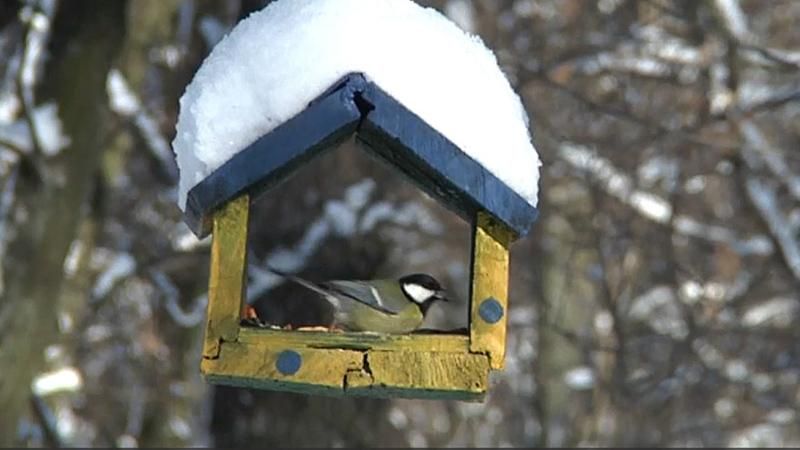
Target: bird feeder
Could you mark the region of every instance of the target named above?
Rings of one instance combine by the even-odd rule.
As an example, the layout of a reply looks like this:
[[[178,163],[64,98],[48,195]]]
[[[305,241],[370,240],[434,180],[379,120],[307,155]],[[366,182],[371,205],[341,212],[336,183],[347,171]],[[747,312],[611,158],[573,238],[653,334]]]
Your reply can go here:
[[[527,234],[537,215],[537,210],[507,185],[377,85],[358,73],[351,73],[340,80],[298,114],[241,151],[189,191],[184,219],[198,237],[212,236],[208,310],[201,370],[207,380],[213,383],[307,393],[368,396],[481,400],[487,390],[490,371],[504,368],[508,308],[509,246],[514,240]],[[418,187],[472,224],[472,248],[469,325],[467,334],[410,333],[406,335],[288,330],[242,326],[245,304],[248,216],[252,200],[328,149],[333,148],[353,135],[370,151],[407,176]]]

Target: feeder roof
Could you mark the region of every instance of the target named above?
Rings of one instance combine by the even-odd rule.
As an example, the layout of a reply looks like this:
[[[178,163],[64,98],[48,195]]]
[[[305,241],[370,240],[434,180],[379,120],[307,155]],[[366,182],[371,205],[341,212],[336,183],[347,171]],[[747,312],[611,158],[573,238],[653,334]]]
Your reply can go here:
[[[475,36],[467,34],[435,10],[422,7],[409,0],[278,0],[240,22],[210,53],[181,97],[179,118],[173,146],[180,171],[179,206],[199,224],[205,217],[207,204],[191,212],[187,206],[187,195],[244,150],[257,147],[266,159],[280,160],[286,148],[254,144],[262,137],[292,128],[291,120],[297,118],[316,99],[322,99],[346,74],[361,73],[367,85],[377,88],[468,157],[472,165],[478,164],[496,183],[473,189],[512,191],[533,210],[537,203],[540,159],[531,141],[526,111],[498,65],[494,54]],[[351,103],[352,117],[337,116],[344,123],[338,133],[353,133],[365,113]],[[483,182],[485,175],[446,173],[461,178],[455,185]],[[329,133],[329,121],[318,132]],[[385,117],[380,110],[366,116]],[[266,186],[263,180],[250,180],[257,185]],[[428,150],[452,148],[433,145]]]

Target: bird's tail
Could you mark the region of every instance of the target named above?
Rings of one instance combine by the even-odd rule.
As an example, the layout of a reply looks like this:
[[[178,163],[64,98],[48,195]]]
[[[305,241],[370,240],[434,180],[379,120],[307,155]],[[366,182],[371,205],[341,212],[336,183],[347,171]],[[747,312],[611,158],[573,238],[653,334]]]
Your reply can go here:
[[[331,293],[322,288],[316,284],[291,274],[281,271],[267,265],[268,270],[286,279],[298,284],[323,296],[324,298],[329,299],[331,298]]]

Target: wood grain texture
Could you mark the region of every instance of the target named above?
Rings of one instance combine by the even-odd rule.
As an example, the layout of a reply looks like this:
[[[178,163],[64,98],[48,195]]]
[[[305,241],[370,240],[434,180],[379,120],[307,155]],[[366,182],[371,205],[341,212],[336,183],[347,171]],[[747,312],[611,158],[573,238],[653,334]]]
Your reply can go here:
[[[501,223],[495,220],[486,213],[480,212],[477,217],[473,236],[472,277],[470,312],[470,351],[478,353],[484,353],[489,356],[492,369],[502,369],[504,366],[508,309],[509,247],[514,233]],[[490,298],[495,299],[502,308],[502,316],[494,323],[487,322],[480,315],[481,303]]]
[[[488,387],[489,362],[487,356],[467,353],[391,350],[371,350],[367,351],[289,347],[262,340],[258,343],[224,342],[217,358],[202,360],[201,370],[206,379],[214,383],[301,393],[341,396],[363,396],[383,398],[412,398],[451,399],[477,401],[482,399]],[[278,369],[280,355],[287,350],[299,354],[301,362],[297,371],[289,375]]]
[[[449,353],[412,351],[369,351],[366,359],[372,379],[371,388],[389,387],[400,390],[413,390],[421,395],[427,392],[429,396],[443,395],[448,392],[453,396],[459,393],[466,397],[477,396],[486,392],[488,381],[489,363],[486,356],[467,353]],[[349,385],[351,389],[361,386]]]
[[[233,341],[237,340],[244,304],[243,297],[245,285],[249,206],[249,196],[244,195],[226,204],[213,218],[213,228],[206,327],[203,354],[207,358],[218,357],[220,341]]]
[[[364,357],[362,352],[345,350],[333,350],[286,348],[282,346],[252,345],[239,343],[225,342],[217,359],[205,359],[202,364],[202,371],[207,376],[236,379],[245,384],[272,381],[273,388],[303,392],[327,388],[342,392],[346,372],[353,370],[357,371],[362,369]],[[299,354],[302,361],[298,371],[290,375],[285,375],[278,370],[277,363],[280,354],[286,350],[293,350]]]
[[[271,346],[284,346],[288,348],[335,348],[357,350],[405,350],[441,352],[453,352],[467,353],[469,349],[469,339],[468,335],[446,334],[420,334],[398,335],[344,332],[308,331],[290,331],[250,328],[245,327],[239,331],[239,342],[257,345],[265,341]]]

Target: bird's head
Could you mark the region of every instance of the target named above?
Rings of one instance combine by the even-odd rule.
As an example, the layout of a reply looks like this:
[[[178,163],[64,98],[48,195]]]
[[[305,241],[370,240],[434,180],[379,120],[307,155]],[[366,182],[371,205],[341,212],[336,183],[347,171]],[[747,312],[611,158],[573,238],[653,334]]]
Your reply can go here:
[[[436,279],[429,275],[420,273],[405,276],[399,279],[400,284],[403,291],[406,296],[425,310],[436,300],[448,301],[446,295],[446,291]]]

